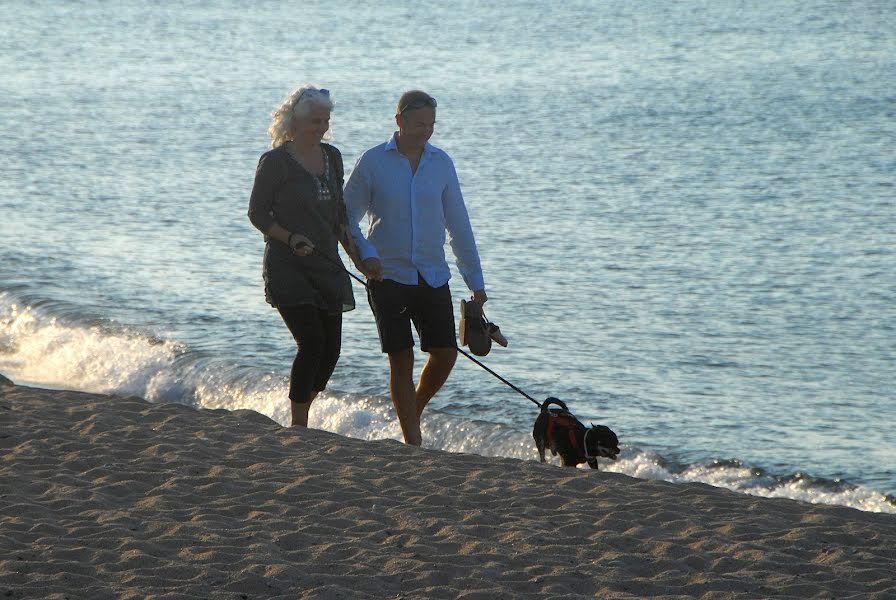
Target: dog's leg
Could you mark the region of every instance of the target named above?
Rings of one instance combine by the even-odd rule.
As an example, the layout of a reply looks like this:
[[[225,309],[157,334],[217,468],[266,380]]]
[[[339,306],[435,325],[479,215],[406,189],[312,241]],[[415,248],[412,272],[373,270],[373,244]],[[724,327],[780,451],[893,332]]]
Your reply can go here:
[[[546,462],[546,453],[547,419],[547,415],[543,409],[536,419],[533,430],[533,436],[540,459],[541,464]]]

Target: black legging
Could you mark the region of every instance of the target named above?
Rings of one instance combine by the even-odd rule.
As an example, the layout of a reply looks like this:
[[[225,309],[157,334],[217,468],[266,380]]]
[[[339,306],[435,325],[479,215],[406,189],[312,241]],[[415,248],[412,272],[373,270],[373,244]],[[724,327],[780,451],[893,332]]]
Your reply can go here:
[[[312,392],[323,390],[334,370],[340,354],[341,346],[341,330],[342,314],[332,315],[311,305],[298,306],[278,307],[278,311],[292,334],[298,346],[298,350],[292,366],[290,381],[289,398],[296,403],[310,403]]]

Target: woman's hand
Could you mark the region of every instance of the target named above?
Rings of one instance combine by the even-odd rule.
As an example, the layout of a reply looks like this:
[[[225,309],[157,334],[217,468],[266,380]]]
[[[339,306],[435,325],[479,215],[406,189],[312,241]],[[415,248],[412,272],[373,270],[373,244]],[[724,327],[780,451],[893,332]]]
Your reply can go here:
[[[485,289],[474,291],[472,299],[476,302],[480,304],[484,304],[488,299]]]
[[[314,250],[314,246],[310,239],[303,235],[298,233],[291,233],[288,238],[288,244],[293,254],[297,256],[302,256],[302,257],[310,255]]]

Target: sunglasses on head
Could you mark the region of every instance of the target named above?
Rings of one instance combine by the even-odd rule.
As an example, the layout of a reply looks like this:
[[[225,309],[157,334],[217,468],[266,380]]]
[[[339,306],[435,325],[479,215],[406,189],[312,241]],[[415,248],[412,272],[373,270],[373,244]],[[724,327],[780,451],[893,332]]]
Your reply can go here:
[[[299,96],[296,102],[297,104],[307,94],[318,93],[329,98],[331,92],[327,89],[323,88],[317,89],[309,88],[302,91]]]
[[[402,114],[407,111],[428,107],[437,108],[437,103],[435,98],[430,97],[428,98],[420,98],[410,101],[399,107],[399,114]]]

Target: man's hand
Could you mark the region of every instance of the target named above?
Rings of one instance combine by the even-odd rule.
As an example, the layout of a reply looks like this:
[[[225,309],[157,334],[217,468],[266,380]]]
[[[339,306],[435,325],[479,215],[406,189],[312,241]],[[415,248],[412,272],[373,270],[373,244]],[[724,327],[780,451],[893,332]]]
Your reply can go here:
[[[382,281],[383,277],[381,261],[378,258],[372,257],[364,260],[360,269],[368,279],[374,279],[372,280]]]
[[[484,304],[488,299],[485,289],[481,289],[473,292],[473,297],[472,299],[476,302],[480,304]]]

